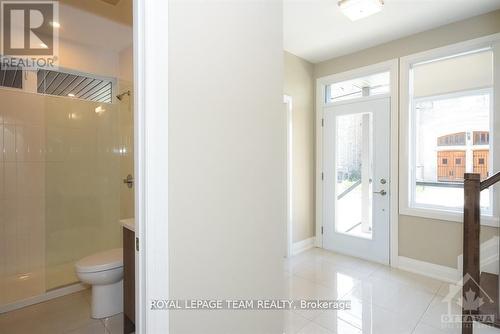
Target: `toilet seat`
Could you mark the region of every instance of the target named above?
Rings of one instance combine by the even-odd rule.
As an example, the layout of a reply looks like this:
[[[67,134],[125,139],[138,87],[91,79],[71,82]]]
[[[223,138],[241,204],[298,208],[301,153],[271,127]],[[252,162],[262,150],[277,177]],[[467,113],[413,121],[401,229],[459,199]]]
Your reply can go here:
[[[104,271],[113,269],[123,267],[123,249],[121,248],[114,249],[98,253],[88,256],[76,262],[75,266],[77,272],[88,273]]]

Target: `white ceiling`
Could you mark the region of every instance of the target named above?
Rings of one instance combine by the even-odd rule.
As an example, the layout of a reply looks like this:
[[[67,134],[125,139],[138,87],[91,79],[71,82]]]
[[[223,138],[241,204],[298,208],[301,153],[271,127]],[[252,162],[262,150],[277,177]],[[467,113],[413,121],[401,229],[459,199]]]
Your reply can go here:
[[[500,0],[386,0],[382,12],[361,20],[353,22],[343,15],[337,5],[338,0],[284,0],[284,46],[285,50],[309,61],[315,63],[364,49],[463,19],[492,11],[500,8]]]

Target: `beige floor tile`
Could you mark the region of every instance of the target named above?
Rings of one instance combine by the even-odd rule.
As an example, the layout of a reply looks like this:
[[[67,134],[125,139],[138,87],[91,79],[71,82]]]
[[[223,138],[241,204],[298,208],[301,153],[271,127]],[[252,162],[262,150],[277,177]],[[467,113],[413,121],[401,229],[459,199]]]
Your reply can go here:
[[[310,322],[309,320],[297,313],[292,311],[285,311],[284,316],[284,334],[296,334]]]
[[[335,333],[352,334],[361,334],[363,329],[345,321],[342,312],[332,311],[328,311],[324,312],[313,320],[316,323],[326,328]]]
[[[334,289],[339,298],[351,291],[354,287],[360,283],[363,276],[363,274],[351,268],[345,267],[331,263],[327,261],[320,262],[316,262],[310,265],[302,265],[297,267],[294,272],[294,275],[311,281],[324,286]]]
[[[287,298],[292,299],[334,299],[338,297],[338,295],[335,289],[324,286],[303,278],[294,275],[285,280],[285,291]]]
[[[313,322],[309,322],[304,328],[297,333],[300,334],[334,334],[334,332],[332,332],[329,330]]]
[[[420,323],[416,328],[413,334],[452,334],[450,333],[457,334],[461,334],[461,330],[457,328],[453,329],[450,329],[449,331],[438,329],[435,328],[430,326],[423,323]]]
[[[109,334],[106,329],[103,323],[99,321],[70,331],[64,333],[66,334]]]
[[[376,271],[372,275],[372,277],[381,278],[386,280],[409,285],[417,289],[421,289],[433,294],[437,293],[442,286],[443,282],[435,279],[412,273],[397,269],[387,267]]]
[[[105,326],[109,333],[110,334],[123,334],[123,326],[124,320],[123,313],[102,320]]]
[[[0,315],[0,328],[6,328],[7,333],[49,333],[54,334],[63,333],[100,322],[99,320],[90,319],[90,306],[85,299],[83,292],[79,292],[21,309]]]

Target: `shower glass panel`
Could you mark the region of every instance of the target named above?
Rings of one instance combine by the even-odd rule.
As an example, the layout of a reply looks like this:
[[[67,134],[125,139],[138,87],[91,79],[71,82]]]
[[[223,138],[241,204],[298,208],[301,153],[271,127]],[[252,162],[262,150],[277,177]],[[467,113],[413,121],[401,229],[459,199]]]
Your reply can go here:
[[[35,94],[12,90],[0,89],[0,146],[0,255],[0,306],[39,295],[51,290],[78,282],[74,270],[75,261],[92,253],[121,246],[121,231],[118,219],[133,215],[133,209],[121,207],[121,200],[127,200],[127,206],[133,206],[133,191],[122,184],[121,173],[133,173],[133,162],[131,146],[132,120],[129,100],[113,103],[99,103],[76,99]]]
[[[45,212],[46,232],[46,290],[54,289],[78,281],[73,268],[76,260],[93,253],[122,246],[119,222],[120,216],[120,196],[119,107],[114,104],[99,103],[77,99],[52,97],[44,96],[46,120],[45,133],[46,142],[45,193],[46,208]]]

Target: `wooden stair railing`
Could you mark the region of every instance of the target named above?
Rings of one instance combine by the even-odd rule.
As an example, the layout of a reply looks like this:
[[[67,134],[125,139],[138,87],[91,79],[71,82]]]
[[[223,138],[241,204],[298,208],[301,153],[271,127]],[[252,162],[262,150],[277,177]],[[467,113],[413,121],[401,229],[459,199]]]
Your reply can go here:
[[[480,192],[490,187],[500,181],[500,171],[489,178],[481,182],[480,178],[480,174],[468,173],[464,173],[464,206],[463,255],[463,280],[462,298],[466,301],[466,293],[471,290],[478,298],[480,295],[480,202]],[[473,334],[473,321],[479,313],[479,310],[466,310],[463,306],[462,311],[462,334]]]

